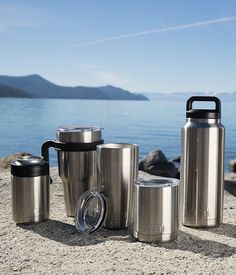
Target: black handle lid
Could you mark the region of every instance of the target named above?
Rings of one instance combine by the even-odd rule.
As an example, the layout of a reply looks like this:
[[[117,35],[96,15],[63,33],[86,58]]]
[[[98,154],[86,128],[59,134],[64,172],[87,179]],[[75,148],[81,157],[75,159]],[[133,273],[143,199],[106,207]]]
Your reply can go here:
[[[65,143],[51,140],[47,140],[49,141],[44,142],[41,147],[41,154],[45,161],[49,162],[49,148],[53,147],[54,148],[57,150],[62,151],[86,151],[92,151],[96,150],[96,146],[104,143],[104,140],[100,140],[95,142],[85,143]],[[51,181],[52,183],[52,178]]]
[[[213,118],[214,119],[221,118],[221,102],[219,98],[214,96],[192,96],[187,100],[186,107],[186,117],[189,118],[203,118],[209,119]],[[194,101],[209,102],[214,102],[215,104],[215,109],[193,109],[192,106]]]
[[[41,153],[43,157],[46,161],[49,161],[49,148],[52,147],[59,151],[70,151],[75,152],[82,151],[86,152],[87,151],[94,151],[96,150],[96,146],[104,143],[104,140],[94,141],[96,142],[84,143],[65,143],[57,141],[49,140],[50,141],[46,141],[41,147]]]

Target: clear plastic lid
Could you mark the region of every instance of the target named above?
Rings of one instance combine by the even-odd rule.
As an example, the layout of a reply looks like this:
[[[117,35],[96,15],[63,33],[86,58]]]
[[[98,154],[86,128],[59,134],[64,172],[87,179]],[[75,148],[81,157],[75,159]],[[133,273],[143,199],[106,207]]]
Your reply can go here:
[[[135,184],[139,185],[143,187],[154,187],[159,188],[164,187],[177,186],[179,184],[179,180],[174,178],[170,178],[156,179],[153,178],[149,179],[144,179],[140,178],[135,181]]]
[[[43,157],[39,156],[26,155],[28,156],[23,156],[17,157],[17,158],[13,163],[20,165],[34,165],[39,164],[39,165],[43,163],[44,163],[44,161]]]
[[[77,125],[79,126],[69,126],[59,127],[56,132],[56,136],[58,141],[60,142],[85,143],[96,142],[102,140],[102,132],[103,128],[98,126],[83,126]]]
[[[90,190],[86,192],[79,198],[76,208],[75,213],[75,226],[77,230],[81,233],[91,233],[99,229],[102,225],[105,218],[106,212],[106,200],[104,196],[102,194],[95,190]]]
[[[70,125],[72,126],[68,125],[70,126],[63,126],[58,128],[57,131],[62,132],[82,132],[80,133],[87,132],[99,131],[103,130],[103,128],[99,126],[76,126]]]

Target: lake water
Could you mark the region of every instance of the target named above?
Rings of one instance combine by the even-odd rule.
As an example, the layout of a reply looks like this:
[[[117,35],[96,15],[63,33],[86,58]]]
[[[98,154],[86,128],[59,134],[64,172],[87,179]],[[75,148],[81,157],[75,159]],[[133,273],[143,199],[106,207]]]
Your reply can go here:
[[[56,128],[63,125],[98,125],[104,127],[103,136],[106,143],[111,142],[137,143],[140,148],[140,158],[152,150],[159,148],[165,153],[168,158],[174,158],[180,154],[180,128],[185,122],[185,101],[110,101],[88,100],[46,99],[14,99],[0,98],[0,108],[1,112],[0,119],[0,157],[16,152],[28,152],[39,155],[41,144],[48,139],[54,139]],[[222,122],[226,129],[226,152],[225,161],[227,164],[230,159],[236,158],[236,122],[234,113],[236,109],[236,102],[222,102]],[[52,149],[50,154],[51,160],[51,165],[56,165],[56,152]]]

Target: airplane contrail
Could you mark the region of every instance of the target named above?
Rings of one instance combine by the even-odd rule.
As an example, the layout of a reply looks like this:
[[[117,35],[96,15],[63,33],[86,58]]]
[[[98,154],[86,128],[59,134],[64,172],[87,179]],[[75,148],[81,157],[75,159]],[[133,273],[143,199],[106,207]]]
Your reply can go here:
[[[91,41],[79,43],[67,47],[70,48],[75,48],[93,45],[115,40],[119,40],[129,38],[146,35],[154,33],[165,32],[175,31],[178,30],[189,29],[197,27],[212,25],[217,24],[224,23],[236,20],[236,16],[232,16],[230,17],[226,17],[203,21],[187,24],[174,26],[172,27],[168,27],[155,29],[132,33],[119,35],[115,36],[112,36]]]

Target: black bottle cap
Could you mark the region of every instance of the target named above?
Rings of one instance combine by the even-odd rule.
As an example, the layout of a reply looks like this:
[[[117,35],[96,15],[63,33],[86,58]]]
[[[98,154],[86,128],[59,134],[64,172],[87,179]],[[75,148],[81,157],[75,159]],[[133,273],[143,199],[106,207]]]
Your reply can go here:
[[[189,118],[211,119],[217,119],[221,118],[221,104],[220,99],[214,96],[193,96],[188,99],[186,106],[186,117]],[[192,105],[194,101],[200,101],[215,102],[215,109],[194,109],[193,110]]]

